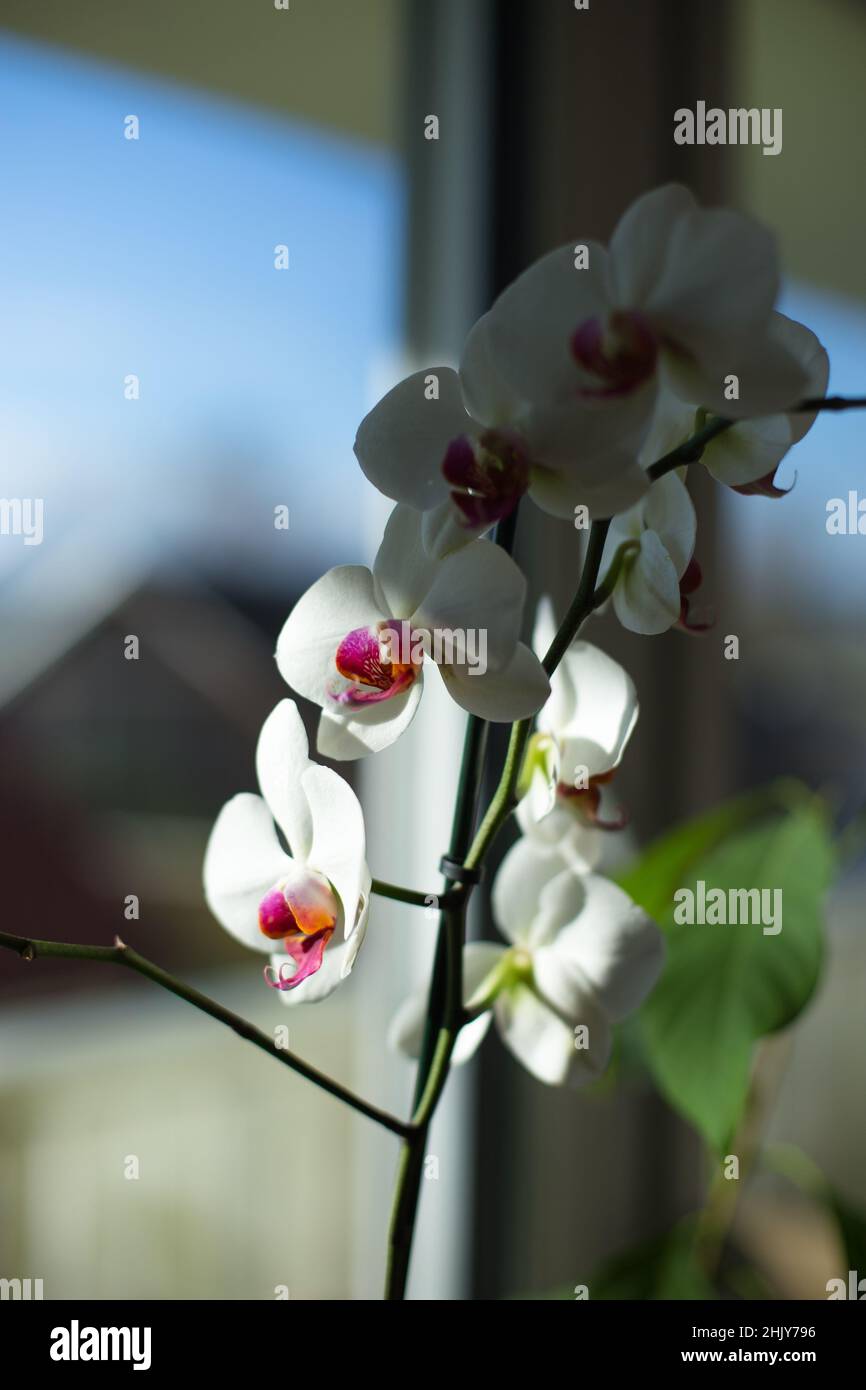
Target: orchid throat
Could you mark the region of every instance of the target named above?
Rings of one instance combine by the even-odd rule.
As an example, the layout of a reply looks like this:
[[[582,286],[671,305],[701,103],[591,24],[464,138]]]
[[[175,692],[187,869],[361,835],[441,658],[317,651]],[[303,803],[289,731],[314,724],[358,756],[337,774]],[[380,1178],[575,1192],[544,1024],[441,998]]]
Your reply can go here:
[[[266,967],[264,974],[268,984],[281,991],[295,988],[321,968],[325,951],[337,926],[341,911],[340,904],[328,880],[313,870],[307,868],[276,884],[261,901],[258,912],[259,929],[266,938],[282,945],[282,950],[288,958],[276,971],[273,966]],[[294,963],[294,970],[286,975],[290,962]]]

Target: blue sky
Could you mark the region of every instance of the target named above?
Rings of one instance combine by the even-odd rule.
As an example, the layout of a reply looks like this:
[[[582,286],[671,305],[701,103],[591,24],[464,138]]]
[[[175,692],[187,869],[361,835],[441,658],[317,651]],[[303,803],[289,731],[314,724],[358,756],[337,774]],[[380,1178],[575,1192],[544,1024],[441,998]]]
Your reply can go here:
[[[14,537],[0,543],[0,582],[8,596],[40,567],[50,588],[71,583],[96,554],[104,565],[178,562],[221,567],[249,585],[288,589],[336,563],[368,558],[365,485],[350,449],[356,427],[399,349],[404,217],[401,168],[384,152],[124,70],[0,34],[0,171],[5,201],[0,233],[0,425],[3,441],[3,495],[44,497],[45,542],[26,550]],[[799,475],[796,489],[783,503],[723,494],[737,566],[749,588],[780,583],[809,602],[832,591],[838,604],[862,608],[864,538],[826,535],[826,501],[858,485],[866,444],[863,414],[823,418],[783,465],[783,481]],[[833,391],[861,393],[865,308],[802,286],[792,286],[782,306],[816,330],[831,350]],[[274,532],[271,509],[281,502],[291,509],[290,533]],[[122,381],[129,372],[140,377],[141,399],[125,401]],[[132,112],[140,118],[140,140],[123,139],[123,118]],[[273,246],[289,245],[291,269],[273,270]]]
[[[352,455],[353,432],[370,403],[371,380],[398,348],[403,245],[403,192],[400,168],[386,153],[125,70],[0,35],[0,178],[5,196],[0,241],[0,424],[4,438],[2,495],[44,497],[45,542],[28,550],[7,536],[0,545],[0,580],[10,584],[62,546],[71,580],[95,549],[172,563],[179,557],[238,571],[251,584],[279,584],[367,554],[358,523],[365,484]],[[290,507],[290,535],[273,532],[272,506]],[[140,377],[140,400],[125,401],[122,382],[129,372]],[[140,118],[140,140],[124,139],[123,118],[132,112]],[[273,247],[288,244],[292,267],[274,271]]]

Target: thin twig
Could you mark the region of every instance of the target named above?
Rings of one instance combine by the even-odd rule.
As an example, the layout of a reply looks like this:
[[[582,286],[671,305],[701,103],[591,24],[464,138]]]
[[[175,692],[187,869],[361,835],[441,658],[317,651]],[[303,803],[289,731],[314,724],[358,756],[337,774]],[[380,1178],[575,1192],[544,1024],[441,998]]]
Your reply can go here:
[[[113,947],[56,942],[22,937],[0,931],[0,947],[13,951],[26,961],[48,957],[90,960],[125,967],[147,978],[226,1026],[243,1038],[344,1103],[403,1138],[412,1132],[412,1125],[372,1105],[290,1052],[278,1046],[275,1040],[243,1018],[194,988],[177,979],[133,950],[117,937]]]

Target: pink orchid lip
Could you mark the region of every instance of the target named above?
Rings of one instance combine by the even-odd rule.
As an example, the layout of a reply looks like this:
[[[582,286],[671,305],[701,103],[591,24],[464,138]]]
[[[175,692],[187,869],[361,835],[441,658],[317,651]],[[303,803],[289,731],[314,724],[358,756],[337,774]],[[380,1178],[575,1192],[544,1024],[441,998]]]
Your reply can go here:
[[[581,323],[571,338],[571,352],[578,364],[605,383],[597,388],[583,388],[579,394],[589,397],[620,396],[635,390],[652,376],[656,368],[660,340],[648,319],[635,310],[615,310],[607,318],[606,323],[598,317],[592,317]]]
[[[459,511],[463,524],[469,527],[488,527],[509,514],[530,484],[530,459],[523,439],[515,430],[486,430],[475,443],[466,435],[459,436],[449,444],[441,466],[443,475],[452,488],[451,499]]]
[[[292,883],[277,883],[261,900],[258,911],[259,929],[270,940],[280,940],[288,937],[317,935],[324,930],[332,931],[336,925],[339,912],[338,902],[327,880],[312,870],[306,870]]]
[[[294,937],[287,937],[284,942],[284,948],[287,955],[296,965],[295,971],[290,975],[284,974],[289,962],[281,962],[278,973],[271,964],[264,971],[264,978],[271,987],[283,991],[294,989],[318,971],[323,963],[325,949],[333,933],[333,927],[311,935],[305,935],[301,933]]]
[[[383,636],[387,633],[397,633],[399,638],[400,624],[384,621],[378,625],[351,630],[341,641],[335,655],[335,663],[338,673],[353,684],[347,689],[329,691],[330,698],[337,703],[347,705],[369,705],[389,699],[407,690],[415,679],[421,664],[411,659],[407,662],[394,662],[387,657],[383,649]]]
[[[288,962],[282,963],[278,975],[271,966],[265,969],[265,978],[272,987],[282,990],[294,988],[321,968],[325,949],[337,925],[338,903],[328,881],[321,875],[310,869],[305,869],[289,882],[279,883],[266,893],[259,906],[258,916],[260,931],[270,940],[282,942],[283,951],[297,967],[289,977],[284,976],[284,967]]]

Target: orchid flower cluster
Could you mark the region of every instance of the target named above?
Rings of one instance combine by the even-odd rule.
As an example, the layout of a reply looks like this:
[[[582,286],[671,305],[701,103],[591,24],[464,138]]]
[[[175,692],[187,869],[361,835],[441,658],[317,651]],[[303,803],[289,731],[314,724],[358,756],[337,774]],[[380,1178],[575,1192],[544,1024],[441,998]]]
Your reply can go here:
[[[702,577],[695,557],[696,519],[685,481],[689,463],[700,461],[719,482],[744,493],[778,496],[776,466],[810,427],[828,382],[828,356],[810,330],[776,311],[780,275],[774,239],[763,227],[734,211],[702,209],[685,187],[667,186],[640,197],[620,220],[607,247],[587,239],[548,253],[510,285],[469,333],[458,369],[435,365],[403,379],[360,423],[354,449],[366,479],[395,503],[371,569],[354,565],[332,568],[298,600],[279,637],[275,660],[288,687],[320,709],[316,751],[334,762],[364,758],[393,744],[411,723],[434,665],[456,704],[477,720],[512,724],[514,736],[504,792],[484,823],[495,832],[514,809],[521,836],[505,856],[492,887],[493,916],[503,942],[469,942],[451,967],[461,985],[445,1065],[471,1056],[493,1020],[506,1046],[542,1083],[580,1085],[600,1075],[610,1056],[613,1025],[641,1005],[663,968],[660,930],[599,867],[607,837],[624,823],[620,809],[609,812],[610,787],[639,717],[635,687],[624,669],[577,633],[584,619],[604,607],[634,634],[701,629],[692,605]],[[265,977],[287,1004],[323,1001],[353,969],[367,930],[371,893],[362,808],[338,773],[312,762],[296,704],[285,698],[264,722],[256,757],[260,795],[237,795],[220,813],[208,846],[204,872],[206,899],[222,926],[246,946],[269,956]],[[534,649],[520,641],[527,615],[527,580],[501,540],[504,525],[524,498],[561,524],[585,516],[592,524],[579,596],[559,630],[549,600],[537,604]],[[421,990],[403,1005],[390,1030],[391,1041],[410,1056],[422,1056],[433,991]],[[458,864],[450,875],[462,907],[475,878]],[[484,633],[484,664],[468,660],[466,633]],[[479,861],[493,837],[482,832]]]

